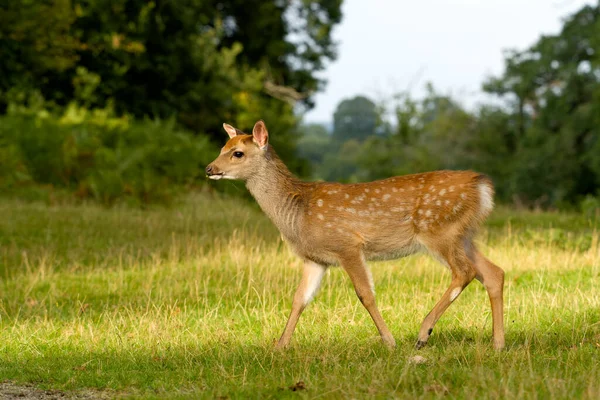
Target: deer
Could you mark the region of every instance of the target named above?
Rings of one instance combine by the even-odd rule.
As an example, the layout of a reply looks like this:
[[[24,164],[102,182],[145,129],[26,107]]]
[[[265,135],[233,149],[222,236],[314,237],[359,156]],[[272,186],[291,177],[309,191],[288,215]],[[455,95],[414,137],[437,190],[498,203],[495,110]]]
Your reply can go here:
[[[206,167],[206,176],[212,180],[229,179],[241,180],[292,249],[303,261],[302,277],[293,297],[291,311],[282,334],[275,347],[281,349],[288,347],[301,314],[314,297],[328,268],[339,265],[349,276],[359,300],[369,313],[384,344],[395,348],[395,340],[377,307],[373,279],[367,261],[397,259],[420,252],[428,253],[451,271],[451,281],[449,287],[422,322],[416,344],[417,350],[426,345],[438,320],[470,282],[476,279],[484,285],[490,300],[492,315],[493,347],[498,350],[505,346],[503,312],[504,271],[488,259],[478,250],[473,241],[478,228],[493,209],[494,186],[486,175],[470,171],[438,171],[399,176],[365,183],[305,182],[294,176],[269,144],[269,132],[261,119],[254,126],[251,134],[247,134],[228,124],[222,124],[229,137],[217,158]]]

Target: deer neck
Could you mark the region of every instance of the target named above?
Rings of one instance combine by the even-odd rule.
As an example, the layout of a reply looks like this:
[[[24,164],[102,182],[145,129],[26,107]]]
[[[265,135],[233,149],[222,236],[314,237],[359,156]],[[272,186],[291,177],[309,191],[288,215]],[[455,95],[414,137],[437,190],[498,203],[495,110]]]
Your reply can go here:
[[[293,175],[270,147],[265,156],[265,160],[252,177],[246,181],[246,186],[261,208],[289,241],[298,237],[304,206],[301,187],[303,183]]]

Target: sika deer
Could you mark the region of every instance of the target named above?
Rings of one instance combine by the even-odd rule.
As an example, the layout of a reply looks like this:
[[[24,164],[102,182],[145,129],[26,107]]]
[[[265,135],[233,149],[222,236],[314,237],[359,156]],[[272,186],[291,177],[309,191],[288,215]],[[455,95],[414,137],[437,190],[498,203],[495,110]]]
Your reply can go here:
[[[358,297],[371,316],[384,343],[393,347],[395,342],[376,305],[372,277],[366,261],[376,259],[395,259],[421,251],[428,252],[450,269],[452,276],[450,286],[422,323],[416,347],[420,348],[425,345],[438,319],[469,283],[476,277],[485,287],[490,299],[492,311],[494,348],[501,349],[504,345],[503,308],[503,293],[504,271],[480,254],[472,240],[477,229],[493,208],[493,185],[486,176],[471,171],[438,171],[391,178],[367,183],[351,184],[304,182],[293,176],[268,143],[268,133],[264,122],[258,121],[254,126],[252,135],[248,135],[227,124],[223,125],[230,137],[217,159],[206,167],[206,175],[212,179],[237,179],[245,181],[247,188],[295,251],[305,261],[302,278],[293,299],[291,313],[277,347],[284,347],[288,345],[300,315],[317,291],[327,267],[338,264],[348,273]]]

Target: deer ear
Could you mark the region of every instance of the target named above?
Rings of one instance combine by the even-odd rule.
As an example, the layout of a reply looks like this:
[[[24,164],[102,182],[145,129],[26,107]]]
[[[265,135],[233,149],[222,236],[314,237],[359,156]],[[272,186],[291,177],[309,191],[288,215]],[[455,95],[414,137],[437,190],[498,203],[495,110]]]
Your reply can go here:
[[[240,131],[232,126],[228,124],[224,123],[223,126],[224,129],[228,134],[231,139],[237,135],[242,134],[244,133]]]
[[[253,129],[253,139],[255,143],[259,146],[259,148],[263,150],[267,148],[268,142],[268,132],[264,122],[260,119],[255,125]]]

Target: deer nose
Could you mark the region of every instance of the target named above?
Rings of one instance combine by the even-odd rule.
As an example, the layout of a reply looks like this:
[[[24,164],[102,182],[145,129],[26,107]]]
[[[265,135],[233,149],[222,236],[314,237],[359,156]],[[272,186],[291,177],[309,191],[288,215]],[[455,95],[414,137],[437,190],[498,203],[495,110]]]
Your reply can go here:
[[[210,176],[212,173],[213,169],[212,165],[208,165],[205,170],[206,174]]]

